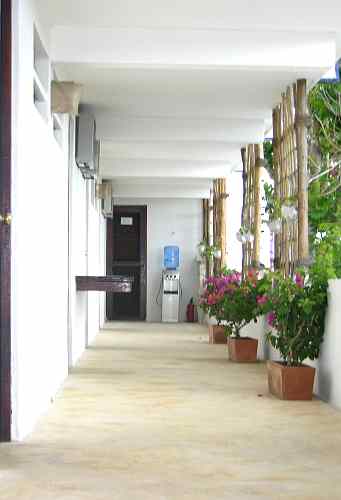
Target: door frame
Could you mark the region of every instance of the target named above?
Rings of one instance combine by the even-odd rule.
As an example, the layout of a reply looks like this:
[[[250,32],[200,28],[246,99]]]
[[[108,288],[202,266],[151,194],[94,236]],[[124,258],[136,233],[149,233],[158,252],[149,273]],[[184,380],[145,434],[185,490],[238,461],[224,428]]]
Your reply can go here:
[[[0,0],[1,9],[0,54],[0,187],[0,215],[7,215],[11,213],[11,159],[12,125],[12,0]],[[0,313],[0,441],[11,441],[11,436],[11,230],[10,223],[6,224],[0,221]]]
[[[117,215],[122,211],[133,214],[140,213],[140,230],[141,252],[141,262],[143,262],[140,277],[140,313],[137,320],[142,321],[146,321],[147,301],[147,205],[115,205],[113,208],[113,215]],[[107,234],[106,267],[106,273],[107,275],[111,274],[110,270],[112,266],[113,256],[113,218],[107,219]]]

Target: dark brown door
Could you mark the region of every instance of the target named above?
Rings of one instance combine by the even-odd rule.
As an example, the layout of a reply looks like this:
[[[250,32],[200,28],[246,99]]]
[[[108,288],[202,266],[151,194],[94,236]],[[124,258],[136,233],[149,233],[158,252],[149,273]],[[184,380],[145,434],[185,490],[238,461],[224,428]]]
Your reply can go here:
[[[133,277],[134,281],[131,293],[107,293],[107,320],[146,320],[146,291],[147,279],[146,275],[147,253],[147,210],[145,206],[118,206],[114,208],[113,218],[108,220],[107,225],[107,275],[116,275]]]
[[[10,273],[11,258],[10,251],[10,242],[11,202],[10,198],[11,188],[11,0],[0,0],[1,8],[0,12],[1,20],[0,43],[0,441],[9,441],[11,437],[11,340],[10,307],[11,290]]]

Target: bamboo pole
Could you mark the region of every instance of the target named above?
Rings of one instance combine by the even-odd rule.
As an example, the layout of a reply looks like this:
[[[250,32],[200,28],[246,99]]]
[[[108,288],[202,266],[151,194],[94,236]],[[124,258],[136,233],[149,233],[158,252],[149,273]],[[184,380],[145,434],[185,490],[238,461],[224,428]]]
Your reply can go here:
[[[209,201],[208,199],[204,199],[202,200],[203,208],[203,241],[205,241],[208,245],[209,243]]]
[[[281,153],[281,109],[278,105],[273,111],[273,145],[274,179],[274,194],[277,199],[280,199],[281,195],[281,166],[282,162]],[[282,236],[281,234],[275,234],[274,251],[274,269],[276,270],[280,269],[281,262]]]
[[[259,266],[260,262],[260,254],[261,232],[261,191],[260,187],[261,179],[261,169],[264,164],[263,144],[256,144],[254,150],[255,149],[254,179],[253,192],[254,215],[253,226],[254,237],[253,248],[253,256],[252,254],[253,265]]]
[[[226,264],[226,199],[227,195],[226,190],[226,179],[222,178],[220,181],[220,210],[221,218],[220,225],[221,257],[221,267],[224,267]]]
[[[216,178],[213,182],[213,228],[213,243],[215,246],[217,239],[217,204],[216,195],[217,181]]]
[[[209,244],[210,237],[209,236],[209,215],[210,217],[209,200],[207,199],[203,199],[203,241],[207,244]],[[210,270],[209,267],[209,261],[206,256],[205,262],[206,264],[205,275],[206,273],[206,279],[209,275]]]
[[[289,175],[289,196],[295,198],[297,194],[297,155],[296,140],[294,116],[295,104],[294,90],[295,86],[291,87],[288,87],[287,91],[288,109],[288,120],[290,148]],[[289,274],[293,276],[298,260],[298,225],[296,219],[290,223],[290,259]]]
[[[215,179],[213,185],[213,242],[216,247],[221,253],[221,258],[214,258],[214,272],[218,273],[225,264],[226,246],[226,196],[227,198],[226,189],[226,179]]]
[[[296,109],[295,124],[297,147],[298,186],[298,257],[300,264],[309,258],[309,238],[308,215],[308,151],[307,128],[308,109],[307,98],[307,82],[303,79],[297,80],[296,93]]]
[[[219,210],[219,179],[215,179],[213,185],[213,244],[218,248],[220,247],[220,243]],[[217,258],[214,258],[213,263],[213,268],[215,274],[219,271],[219,262]]]
[[[206,233],[206,201],[204,198],[202,201],[202,240],[205,241]]]
[[[210,191],[209,206],[209,238],[208,242],[211,247],[214,243],[214,192],[213,188],[214,182]],[[209,276],[213,274],[213,262],[212,260],[208,260],[208,274]]]
[[[243,226],[245,222],[246,216],[246,185],[247,169],[246,160],[247,162],[246,155],[246,149],[245,147],[241,149],[241,155],[243,170],[242,178],[243,182],[243,201],[242,205],[241,222],[241,226]],[[242,248],[242,268],[244,272],[244,270],[246,266],[246,257],[245,246],[243,243]]]
[[[218,200],[217,198],[218,214],[218,242],[217,246],[220,251],[221,255],[217,260],[217,270],[219,270],[220,272],[222,261],[222,205],[221,201],[222,191],[222,186],[221,179],[218,179],[217,188],[217,194]]]
[[[289,196],[289,192],[288,165],[288,158],[290,153],[288,147],[288,126],[287,103],[286,94],[282,93],[282,124],[283,122],[282,131],[283,135],[282,148],[283,152],[282,175],[282,201],[286,200]],[[290,261],[289,250],[290,247],[289,242],[289,232],[288,221],[284,219],[283,224],[283,251],[282,268],[285,276],[289,276],[289,259]]]

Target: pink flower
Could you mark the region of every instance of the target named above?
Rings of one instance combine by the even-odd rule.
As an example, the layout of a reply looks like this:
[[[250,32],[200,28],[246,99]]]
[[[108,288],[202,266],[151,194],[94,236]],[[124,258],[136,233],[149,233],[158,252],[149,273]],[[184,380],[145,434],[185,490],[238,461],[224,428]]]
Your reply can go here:
[[[268,301],[268,297],[265,295],[261,296],[257,296],[257,304],[259,305],[263,305],[267,303]]]
[[[276,315],[275,312],[270,312],[267,317],[267,321],[269,326],[273,327],[275,324],[276,319]]]
[[[300,273],[296,273],[295,278],[295,282],[298,287],[303,288],[304,288],[304,278]]]
[[[211,293],[209,296],[208,294],[207,300],[207,304],[210,305],[214,305],[215,303],[214,297]]]

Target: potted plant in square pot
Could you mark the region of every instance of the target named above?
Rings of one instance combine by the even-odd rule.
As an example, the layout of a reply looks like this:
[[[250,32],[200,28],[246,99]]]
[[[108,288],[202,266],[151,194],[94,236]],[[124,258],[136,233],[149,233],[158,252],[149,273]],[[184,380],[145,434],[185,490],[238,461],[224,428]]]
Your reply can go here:
[[[321,344],[323,340],[325,315],[327,306],[327,290],[328,282],[325,274],[318,269],[311,269],[309,275],[302,272],[297,272],[294,278],[286,278],[278,274],[274,275],[273,285],[269,298],[272,310],[268,315],[268,322],[272,329],[267,333],[267,338],[271,345],[281,353],[282,362],[267,361],[269,391],[274,395],[283,400],[312,400],[315,369],[303,363],[307,359],[313,360],[318,358]]]
[[[230,278],[223,275],[221,276],[212,276],[207,279],[205,283],[205,288],[199,300],[199,305],[209,317],[216,320],[218,324],[209,324],[209,343],[214,344],[227,344],[226,326],[222,324],[223,318],[223,307],[224,294],[226,285]]]
[[[266,292],[269,287],[269,279],[267,274],[261,277],[259,271],[251,269],[243,279],[240,275],[238,279],[232,278],[225,288],[224,299],[222,304],[223,316],[227,326],[229,360],[237,362],[256,362],[257,358],[258,340],[250,337],[243,337],[241,334],[242,329],[252,321],[257,322],[257,319],[264,309],[267,302],[266,296]]]

